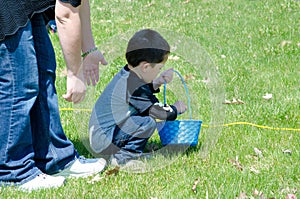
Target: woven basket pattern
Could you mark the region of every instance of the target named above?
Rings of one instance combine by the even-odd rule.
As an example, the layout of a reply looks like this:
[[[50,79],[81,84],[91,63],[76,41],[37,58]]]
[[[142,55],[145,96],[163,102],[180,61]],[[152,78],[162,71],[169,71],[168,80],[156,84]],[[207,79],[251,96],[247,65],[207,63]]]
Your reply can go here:
[[[173,121],[165,121],[159,122],[157,123],[157,127],[160,138],[163,145],[176,144],[183,144],[192,146],[196,146],[198,143],[198,139],[202,122],[203,121],[197,120],[177,120]]]

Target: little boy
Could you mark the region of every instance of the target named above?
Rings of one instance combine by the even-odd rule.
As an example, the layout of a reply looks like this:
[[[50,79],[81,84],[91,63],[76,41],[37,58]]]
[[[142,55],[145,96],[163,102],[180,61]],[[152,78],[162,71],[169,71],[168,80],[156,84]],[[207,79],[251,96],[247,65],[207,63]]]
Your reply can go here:
[[[187,108],[185,104],[181,101],[177,101],[172,105],[164,107],[160,105],[159,101],[154,94],[160,92],[159,87],[165,83],[172,81],[173,77],[173,72],[172,68],[164,71],[158,76],[167,59],[170,52],[170,47],[168,43],[158,32],[148,29],[144,29],[135,33],[128,43],[126,54],[127,64],[118,72],[107,86],[97,101],[93,109],[90,120],[89,125],[90,144],[94,152],[104,155],[113,155],[113,159],[120,165],[128,163],[130,161],[141,157],[147,142],[154,132],[156,128],[156,119],[165,120],[175,120],[178,114],[185,112]]]

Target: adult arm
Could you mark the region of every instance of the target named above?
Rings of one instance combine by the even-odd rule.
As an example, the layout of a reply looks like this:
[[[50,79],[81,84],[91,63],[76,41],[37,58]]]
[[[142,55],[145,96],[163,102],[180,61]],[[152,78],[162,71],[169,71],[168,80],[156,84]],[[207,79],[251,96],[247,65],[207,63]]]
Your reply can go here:
[[[83,0],[82,3],[80,10],[80,20],[85,23],[80,24],[82,25],[81,31],[82,29],[82,53],[91,52],[84,56],[83,59],[83,70],[85,79],[88,85],[93,84],[91,85],[96,85],[96,84],[99,80],[99,63],[106,65],[107,63],[102,53],[96,48],[92,33],[90,15],[90,5],[88,0]]]
[[[59,0],[56,1],[55,9],[57,29],[60,42],[66,64],[67,68],[67,93],[63,95],[64,99],[70,102],[78,103],[84,99],[86,90],[83,73],[81,66],[81,38],[82,38],[80,14],[80,6],[74,7],[68,3],[64,3]]]

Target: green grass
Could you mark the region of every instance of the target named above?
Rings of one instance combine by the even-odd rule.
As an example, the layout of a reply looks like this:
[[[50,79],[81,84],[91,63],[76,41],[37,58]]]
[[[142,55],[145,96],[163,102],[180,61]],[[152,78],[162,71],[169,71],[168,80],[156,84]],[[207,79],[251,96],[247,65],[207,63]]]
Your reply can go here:
[[[290,192],[300,197],[300,154],[299,149],[300,131],[273,130],[246,125],[235,125],[226,127],[208,128],[209,124],[219,125],[235,122],[248,122],[270,127],[300,129],[300,39],[299,16],[300,2],[295,0],[245,1],[241,0],[219,1],[142,1],[107,1],[91,0],[93,30],[97,45],[103,50],[110,64],[101,68],[101,81],[89,95],[87,101],[74,107],[87,108],[92,108],[92,103],[101,92],[105,85],[124,63],[123,54],[127,39],[122,40],[119,35],[131,36],[127,32],[134,32],[142,28],[152,28],[172,32],[177,39],[179,35],[184,35],[185,41],[195,41],[194,45],[187,42],[182,51],[172,52],[180,60],[170,60],[167,65],[178,70],[184,75],[190,77],[187,82],[191,96],[193,117],[204,121],[197,147],[171,157],[170,164],[165,164],[164,157],[153,163],[153,171],[142,174],[137,174],[122,172],[104,178],[93,184],[87,182],[91,179],[69,179],[66,185],[56,190],[45,190],[29,193],[23,193],[11,188],[0,188],[0,198],[163,198],[235,198],[244,193],[250,198],[260,198],[252,193],[256,190],[262,192],[264,197],[284,198]],[[88,157],[92,157],[83,144],[81,138],[85,136],[88,112],[61,111],[61,118],[66,134],[74,143],[79,152]],[[57,86],[60,108],[73,107],[61,98],[66,89],[65,84],[66,80],[62,73],[65,68],[57,36],[51,35],[57,55],[58,69]],[[174,89],[169,88],[170,102],[185,95],[179,80]],[[241,99],[246,104],[238,105],[225,105],[221,103],[226,99],[230,100],[233,98]],[[199,55],[202,59],[202,53],[208,53],[211,62],[206,66],[200,60],[191,60]],[[202,82],[209,70],[213,81],[207,85]],[[261,97],[267,93],[273,93],[273,98],[266,101]],[[200,179],[195,192],[191,190],[196,179]],[[254,147],[262,151],[263,157],[256,156]],[[236,160],[242,167],[241,171],[232,162]],[[153,142],[159,142],[158,136],[154,136]],[[292,150],[291,154],[283,153],[284,150]],[[201,64],[195,67],[194,62]]]

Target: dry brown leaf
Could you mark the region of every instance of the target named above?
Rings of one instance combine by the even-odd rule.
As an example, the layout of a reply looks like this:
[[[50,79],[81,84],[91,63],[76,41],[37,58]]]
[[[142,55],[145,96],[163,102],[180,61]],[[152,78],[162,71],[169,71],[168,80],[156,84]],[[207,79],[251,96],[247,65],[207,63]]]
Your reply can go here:
[[[196,187],[197,189],[197,184],[201,181],[199,179],[195,179],[194,183],[192,187],[192,190],[195,194],[197,192]]]
[[[105,175],[106,176],[101,176],[98,174],[95,176],[89,181],[88,182],[88,183],[93,184],[96,182],[98,182],[102,180],[102,179],[111,175],[116,174],[114,175],[118,174],[118,173],[120,169],[120,167],[116,166],[115,168],[107,171]]]
[[[186,82],[190,80],[194,80],[195,78],[193,74],[187,74],[189,75],[185,75],[184,78],[184,79]]]
[[[248,160],[249,159],[257,161],[258,159],[258,157],[254,155],[247,155],[245,156]]]
[[[120,168],[121,167],[117,166],[113,169],[109,170],[106,172],[106,176],[109,176],[115,174],[115,175],[119,173],[120,169]]]
[[[151,2],[149,3],[144,7],[150,7],[155,4]]]
[[[239,170],[242,171],[243,169],[243,168],[239,161],[238,162],[238,157],[236,157],[236,160],[230,159],[229,162]]]

